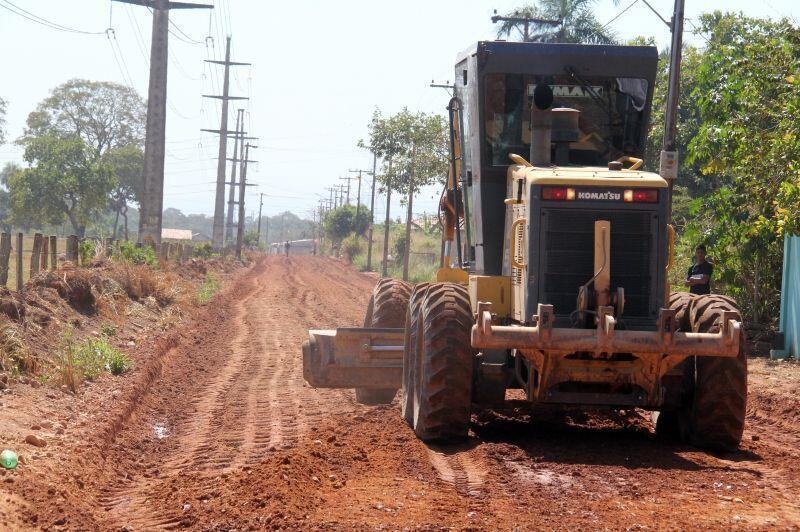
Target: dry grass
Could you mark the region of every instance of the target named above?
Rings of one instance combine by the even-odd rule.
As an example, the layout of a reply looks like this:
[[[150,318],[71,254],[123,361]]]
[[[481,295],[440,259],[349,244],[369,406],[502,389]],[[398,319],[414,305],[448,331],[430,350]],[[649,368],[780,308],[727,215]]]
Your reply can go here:
[[[29,351],[24,344],[20,330],[15,326],[7,324],[0,328],[0,370],[18,374],[24,373],[33,374],[38,373],[41,367],[41,362],[36,355]]]

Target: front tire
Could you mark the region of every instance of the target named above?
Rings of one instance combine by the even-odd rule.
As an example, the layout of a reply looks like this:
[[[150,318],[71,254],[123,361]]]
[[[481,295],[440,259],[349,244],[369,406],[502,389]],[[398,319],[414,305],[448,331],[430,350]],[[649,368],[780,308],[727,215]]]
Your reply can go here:
[[[430,285],[421,304],[419,322],[421,326],[419,346],[415,368],[413,418],[413,427],[418,437],[423,440],[461,439],[467,436],[470,422],[474,357],[475,353],[471,346],[470,335],[473,321],[469,298],[466,288],[452,283],[436,283]]]
[[[403,328],[405,323],[405,317],[411,291],[411,285],[395,279],[383,278],[376,283],[366,311],[364,327],[373,328]],[[372,406],[390,404],[396,395],[397,389],[356,388],[355,393],[357,403]]]

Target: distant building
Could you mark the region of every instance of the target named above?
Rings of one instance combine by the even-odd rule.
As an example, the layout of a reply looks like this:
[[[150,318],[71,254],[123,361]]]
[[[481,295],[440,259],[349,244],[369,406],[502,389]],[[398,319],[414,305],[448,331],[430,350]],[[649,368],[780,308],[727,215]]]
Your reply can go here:
[[[191,230],[183,229],[178,229],[162,228],[161,235],[161,240],[178,240],[193,241],[193,235]]]

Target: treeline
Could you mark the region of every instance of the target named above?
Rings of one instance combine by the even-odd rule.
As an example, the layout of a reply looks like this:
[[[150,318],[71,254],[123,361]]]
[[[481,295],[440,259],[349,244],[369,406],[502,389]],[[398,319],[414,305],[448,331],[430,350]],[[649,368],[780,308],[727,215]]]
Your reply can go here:
[[[133,238],[138,227],[140,198],[142,192],[146,104],[140,96],[128,87],[114,83],[74,79],[58,86],[28,115],[24,132],[15,142],[24,148],[25,167],[11,163],[0,169],[0,227],[6,232],[16,229],[24,231],[38,230],[51,233],[104,236],[115,238]],[[311,223],[287,212],[262,219],[262,241],[309,238],[313,232]],[[213,217],[200,214],[185,214],[175,208],[167,208],[163,214],[163,227],[189,230],[203,237],[211,238]],[[0,144],[6,141],[5,115],[7,103],[0,98]],[[259,224],[255,218],[246,217],[246,230],[251,231]]]
[[[800,29],[789,21],[752,18],[739,14],[715,12],[703,15],[696,22],[696,30],[703,40],[702,47],[687,47],[683,52],[678,130],[681,161],[674,204],[674,217],[679,233],[683,261],[675,275],[684,274],[693,246],[706,243],[715,265],[715,288],[736,298],[753,324],[769,325],[777,319],[780,297],[784,235],[800,233]],[[651,169],[656,170],[662,136],[668,62],[668,52],[663,52],[656,89],[647,159]]]

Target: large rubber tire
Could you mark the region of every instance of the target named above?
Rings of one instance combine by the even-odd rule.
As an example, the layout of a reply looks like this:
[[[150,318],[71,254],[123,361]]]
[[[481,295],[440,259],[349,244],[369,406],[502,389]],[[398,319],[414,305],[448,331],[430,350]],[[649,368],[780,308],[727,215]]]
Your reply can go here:
[[[663,410],[653,415],[656,435],[660,440],[675,441],[683,439],[682,435],[684,431],[683,427],[686,422],[686,408],[675,410]],[[690,313],[695,300],[699,296],[686,292],[672,292],[669,298],[668,307],[676,311],[676,318],[677,332],[691,332]],[[681,372],[684,376],[682,380],[674,377],[665,385],[676,388],[670,388],[671,394],[687,396],[687,391],[693,387],[694,357],[682,361],[679,367]],[[691,393],[687,397],[691,399]]]
[[[366,311],[364,326],[376,328],[403,328],[405,323],[405,317],[412,286],[405,282],[389,278],[382,278],[376,284]],[[385,389],[355,388],[356,402],[367,405],[375,405],[390,404],[396,395],[397,389]]]
[[[735,357],[695,357],[694,388],[691,406],[688,410],[688,419],[686,437],[689,442],[699,447],[715,450],[730,451],[738,448],[743,433],[746,411],[747,387],[747,361],[745,351],[745,338],[742,332],[739,355]],[[723,312],[728,311],[736,312],[741,320],[737,306],[732,298],[716,295],[705,295],[697,298],[692,305],[690,320],[694,332],[715,333],[721,329]]]
[[[403,419],[413,428],[415,366],[420,343],[419,310],[430,283],[418,283],[414,288],[407,309],[405,325],[404,355],[403,366],[403,376],[401,392],[401,412]]]
[[[420,307],[421,338],[415,369],[413,429],[419,438],[426,441],[465,438],[468,434],[470,420],[473,368],[475,353],[471,346],[470,337],[473,321],[469,298],[466,288],[452,283],[436,283],[429,286]]]

